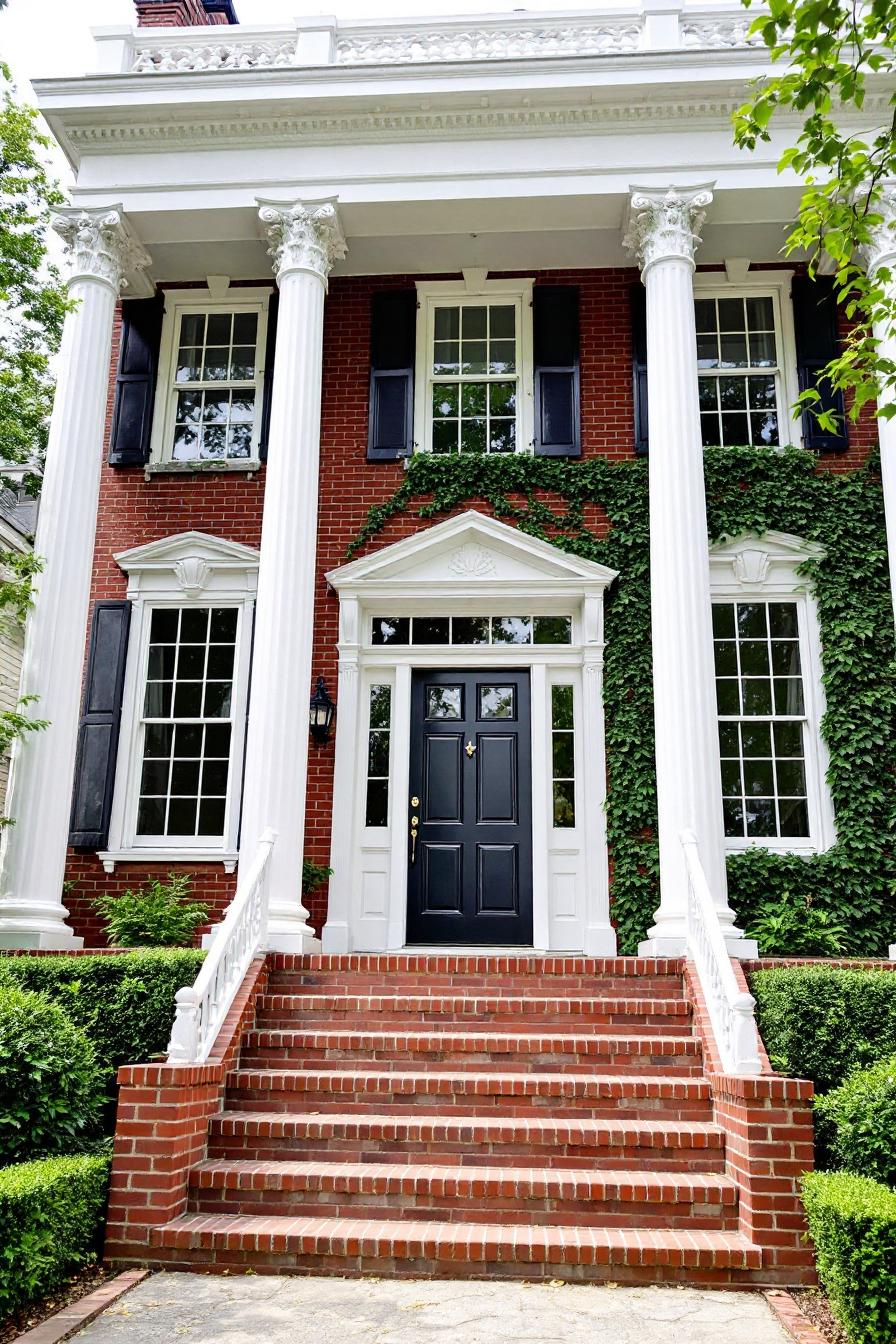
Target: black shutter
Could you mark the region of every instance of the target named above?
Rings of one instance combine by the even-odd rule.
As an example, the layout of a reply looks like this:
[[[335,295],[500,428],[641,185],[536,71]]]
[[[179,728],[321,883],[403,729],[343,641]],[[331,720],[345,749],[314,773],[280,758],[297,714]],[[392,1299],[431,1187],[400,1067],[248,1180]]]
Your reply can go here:
[[[372,460],[394,460],[410,456],[413,446],[413,405],[417,304],[416,289],[376,292],[372,298],[370,347],[371,361],[367,459]]]
[[[267,457],[273,385],[279,300],[279,291],[275,290],[271,295],[268,306],[264,373],[262,397],[262,405],[258,449],[259,460],[266,461]]]
[[[129,601],[99,601],[95,606],[78,739],[69,843],[80,848],[103,849],[107,843],[113,791],[131,606]]]
[[[630,292],[631,335],[632,343],[635,453],[639,455],[646,455],[648,451],[648,413],[646,291],[642,282],[638,281],[632,284]]]
[[[579,367],[579,289],[574,286],[537,285],[533,290],[533,324],[535,379],[535,455],[555,457],[577,457],[581,454]]]
[[[820,410],[833,411],[838,418],[838,426],[835,432],[824,430],[810,409],[805,409],[802,416],[803,442],[806,448],[822,452],[842,452],[849,448],[842,392],[832,388],[827,379],[819,379],[820,372],[839,351],[837,328],[837,304],[833,277],[793,276],[792,298],[799,385],[800,392],[816,388],[822,400],[814,405]]]
[[[124,300],[121,305],[122,317],[120,356],[116,384],[109,458],[110,465],[118,467],[142,465],[148,461],[165,296],[160,292],[154,298],[142,300]]]

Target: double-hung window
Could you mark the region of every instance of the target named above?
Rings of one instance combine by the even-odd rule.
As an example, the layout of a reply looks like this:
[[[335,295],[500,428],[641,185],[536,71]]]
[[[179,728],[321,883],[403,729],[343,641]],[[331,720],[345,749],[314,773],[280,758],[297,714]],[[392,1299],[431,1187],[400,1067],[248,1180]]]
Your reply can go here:
[[[417,395],[415,438],[417,444],[434,453],[508,454],[531,450],[532,429],[531,286],[528,282],[496,282],[487,282],[484,291],[470,294],[461,286],[440,282],[418,286],[423,318],[418,322]]]
[[[154,460],[165,463],[246,462],[257,460],[263,390],[267,298],[244,299],[234,290],[222,303],[204,303],[171,293],[166,306],[153,452]]]
[[[699,397],[703,445],[740,446],[777,446],[780,442],[779,414],[781,383],[781,345],[776,297],[770,294],[700,297],[695,299]]]

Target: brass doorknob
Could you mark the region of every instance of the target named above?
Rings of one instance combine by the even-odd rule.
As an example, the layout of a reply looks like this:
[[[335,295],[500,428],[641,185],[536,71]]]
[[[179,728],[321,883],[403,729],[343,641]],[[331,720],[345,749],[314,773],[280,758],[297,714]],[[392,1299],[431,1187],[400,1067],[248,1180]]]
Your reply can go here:
[[[465,749],[466,753],[470,759],[472,758],[476,751],[476,747],[473,743],[472,740],[468,740]]]

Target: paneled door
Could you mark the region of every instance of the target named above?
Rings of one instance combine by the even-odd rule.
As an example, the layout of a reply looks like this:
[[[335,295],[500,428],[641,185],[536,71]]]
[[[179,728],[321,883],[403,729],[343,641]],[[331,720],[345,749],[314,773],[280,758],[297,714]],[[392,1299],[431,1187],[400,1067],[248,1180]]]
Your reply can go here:
[[[412,682],[409,795],[406,801],[409,868],[407,942],[413,944],[532,945],[532,852],[530,691],[529,671],[415,671]]]

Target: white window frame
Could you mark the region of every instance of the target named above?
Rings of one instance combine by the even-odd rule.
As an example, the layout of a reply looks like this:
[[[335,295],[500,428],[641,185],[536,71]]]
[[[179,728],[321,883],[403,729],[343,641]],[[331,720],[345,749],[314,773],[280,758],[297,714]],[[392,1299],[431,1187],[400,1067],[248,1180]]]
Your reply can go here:
[[[151,464],[187,471],[216,469],[250,471],[259,469],[259,444],[263,404],[268,313],[271,291],[258,288],[229,288],[219,299],[207,288],[166,291],[159,358],[158,376],[154,407],[150,455]],[[256,375],[254,381],[256,408],[250,457],[227,459],[172,459],[173,439],[178,391],[184,389],[175,382],[181,318],[187,314],[214,314],[219,313],[255,313],[258,317],[256,344]],[[223,383],[202,386],[227,386]]]
[[[252,620],[257,584],[258,552],[249,547],[194,532],[165,538],[115,557],[129,577],[128,596],[132,603],[128,651],[108,848],[97,855],[108,872],[119,862],[220,862],[231,872],[237,863],[242,773],[251,653]],[[136,830],[142,766],[142,706],[145,687],[152,614],[158,608],[230,607],[238,610],[231,717],[232,731],[224,832],[219,840],[205,836],[183,837],[140,837]]]
[[[718,272],[697,272],[694,276],[694,299],[727,298],[771,298],[773,306],[778,368],[775,376],[779,442],[775,447],[803,446],[802,417],[793,415],[792,409],[799,394],[796,347],[791,292],[793,272],[789,270],[752,271],[735,283],[726,281],[723,274]],[[728,373],[737,377],[740,371],[732,368]]]
[[[532,302],[533,278],[484,280],[474,286],[468,286],[465,281],[417,281],[418,311],[416,329],[414,430],[414,451],[432,452],[432,382],[443,381],[431,374],[435,308],[443,305],[476,306],[502,299],[515,304],[517,312],[517,329],[518,395],[516,453],[532,454],[534,447],[534,372]],[[493,454],[498,457],[511,454]]]
[[[748,603],[789,602],[796,606],[805,709],[805,763],[809,835],[805,837],[724,837],[727,851],[738,852],[758,847],[779,853],[810,854],[824,852],[837,841],[834,811],[827,779],[829,756],[820,727],[826,708],[822,674],[822,647],[816,602],[798,568],[807,560],[823,556],[823,548],[788,534],[769,532],[760,537],[749,535],[710,548],[711,598],[714,604],[721,601]],[[719,758],[717,735],[715,758]]]

